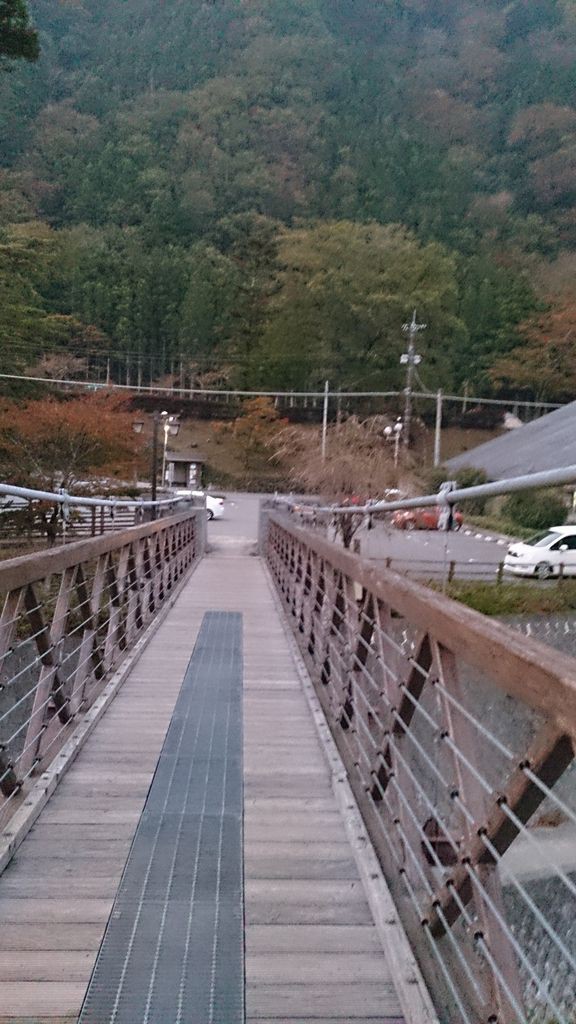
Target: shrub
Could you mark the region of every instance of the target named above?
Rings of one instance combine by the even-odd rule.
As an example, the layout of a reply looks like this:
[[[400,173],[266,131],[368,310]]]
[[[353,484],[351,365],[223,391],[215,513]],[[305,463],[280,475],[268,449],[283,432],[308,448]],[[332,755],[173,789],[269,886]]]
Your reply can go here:
[[[427,473],[425,484],[432,492],[437,492],[444,481],[454,479],[459,487],[464,488],[478,485],[487,482],[488,478],[484,470],[471,467],[463,467],[455,472],[446,467],[435,467]],[[473,515],[481,515],[485,510],[487,498],[477,498],[466,501],[463,512]]]
[[[520,492],[509,496],[502,506],[502,514],[521,526],[535,530],[543,530],[555,525],[560,525],[565,522],[568,511],[561,497],[557,492],[545,491],[538,492]]]
[[[455,473],[455,478],[459,487],[466,488],[475,486],[486,483],[488,480],[487,474],[483,470],[472,467],[463,467]],[[480,497],[466,501],[464,511],[474,515],[482,515],[486,509],[487,498]]]
[[[497,584],[490,582],[479,582],[455,581],[449,585],[447,592],[448,596],[485,615],[494,616],[517,615],[521,614],[542,615],[569,613],[576,607],[576,581],[566,580],[557,586],[544,588],[532,585],[526,582]],[[434,589],[441,590],[440,584],[435,584]]]

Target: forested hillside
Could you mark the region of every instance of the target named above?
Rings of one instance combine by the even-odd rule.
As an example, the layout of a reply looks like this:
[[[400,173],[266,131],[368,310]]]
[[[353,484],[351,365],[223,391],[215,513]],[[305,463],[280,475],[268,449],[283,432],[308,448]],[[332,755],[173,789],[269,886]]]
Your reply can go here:
[[[427,323],[421,376],[427,387],[459,388],[466,379],[475,388],[561,399],[575,397],[576,378],[563,379],[562,363],[576,364],[576,303],[571,292],[576,262],[576,9],[571,0],[54,0],[28,0],[40,41],[41,59],[0,70],[0,369],[22,366],[81,373],[89,357],[94,373],[110,356],[113,374],[135,382],[185,370],[196,381],[230,381],[233,385],[313,387],[329,377],[334,386],[392,388],[401,385],[402,324],[415,305]],[[541,344],[546,346],[546,373],[542,374]]]

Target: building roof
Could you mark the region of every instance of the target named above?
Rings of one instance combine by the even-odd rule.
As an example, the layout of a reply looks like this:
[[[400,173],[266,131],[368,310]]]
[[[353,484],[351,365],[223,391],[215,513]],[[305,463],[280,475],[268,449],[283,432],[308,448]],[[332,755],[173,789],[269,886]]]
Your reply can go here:
[[[167,452],[166,459],[167,463],[186,463],[190,464],[195,463],[204,463],[208,460],[199,452],[188,453],[178,452]]]
[[[563,407],[493,440],[476,447],[449,460],[447,464],[449,468],[455,470],[465,467],[472,467],[484,470],[490,479],[497,480],[529,473],[565,467],[576,463],[576,402],[571,402]]]

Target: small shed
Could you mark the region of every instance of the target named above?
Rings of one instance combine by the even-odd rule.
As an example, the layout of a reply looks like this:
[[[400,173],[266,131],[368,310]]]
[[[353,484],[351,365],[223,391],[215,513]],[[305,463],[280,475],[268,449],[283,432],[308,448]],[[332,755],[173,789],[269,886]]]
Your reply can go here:
[[[190,452],[178,453],[168,452],[166,458],[166,478],[165,483],[172,488],[195,489],[201,487],[202,469],[207,459],[197,452]]]

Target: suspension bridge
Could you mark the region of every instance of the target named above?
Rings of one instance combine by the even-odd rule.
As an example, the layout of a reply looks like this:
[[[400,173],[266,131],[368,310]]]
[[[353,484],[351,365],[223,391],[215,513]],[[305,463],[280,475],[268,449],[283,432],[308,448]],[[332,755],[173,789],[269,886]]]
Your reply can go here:
[[[203,509],[169,510],[163,518],[0,563],[0,823],[0,1021],[33,1024],[206,1022],[437,1024],[575,1024],[576,980],[573,765],[576,716],[576,661],[470,611],[391,570],[376,569],[302,525],[287,508],[268,501],[239,535],[215,535],[208,545]]]

